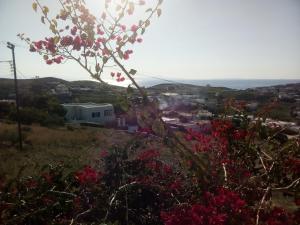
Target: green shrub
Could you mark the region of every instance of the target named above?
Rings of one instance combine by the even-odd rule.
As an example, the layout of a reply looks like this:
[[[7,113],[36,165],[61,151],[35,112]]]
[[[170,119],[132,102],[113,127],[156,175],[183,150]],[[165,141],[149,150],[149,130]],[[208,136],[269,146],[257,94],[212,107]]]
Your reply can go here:
[[[63,117],[57,114],[50,114],[46,111],[41,110],[34,108],[27,107],[20,109],[20,119],[22,124],[30,125],[33,123],[38,123],[43,126],[63,126],[65,122]],[[14,121],[17,121],[17,116],[16,109],[13,109],[10,113],[8,118]]]
[[[64,118],[59,116],[55,114],[54,115],[50,115],[48,114],[44,120],[40,121],[40,124],[43,126],[48,126],[46,127],[53,126],[64,126],[65,123]]]

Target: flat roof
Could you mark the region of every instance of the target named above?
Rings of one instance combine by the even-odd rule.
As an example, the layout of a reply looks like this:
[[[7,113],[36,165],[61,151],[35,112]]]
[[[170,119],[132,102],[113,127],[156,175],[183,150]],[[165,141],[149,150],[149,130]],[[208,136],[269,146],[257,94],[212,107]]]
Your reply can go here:
[[[61,104],[64,106],[78,106],[86,108],[92,108],[99,107],[108,106],[112,106],[112,104],[108,103],[95,103],[89,102],[87,103],[71,103]]]

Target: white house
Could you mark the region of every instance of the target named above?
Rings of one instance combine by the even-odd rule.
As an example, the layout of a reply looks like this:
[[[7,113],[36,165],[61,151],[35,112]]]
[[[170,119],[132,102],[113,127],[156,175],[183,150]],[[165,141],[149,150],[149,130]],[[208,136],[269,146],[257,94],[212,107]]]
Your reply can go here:
[[[62,104],[62,105],[67,111],[65,117],[68,121],[72,122],[81,123],[93,123],[101,125],[105,125],[106,123],[111,122],[115,120],[115,116],[114,109],[112,104],[104,103],[100,104],[92,103],[71,103],[67,104]]]
[[[69,87],[67,85],[60,83],[57,85],[56,85],[54,89],[51,89],[51,93],[57,95],[61,95],[72,96],[72,92],[71,92]]]

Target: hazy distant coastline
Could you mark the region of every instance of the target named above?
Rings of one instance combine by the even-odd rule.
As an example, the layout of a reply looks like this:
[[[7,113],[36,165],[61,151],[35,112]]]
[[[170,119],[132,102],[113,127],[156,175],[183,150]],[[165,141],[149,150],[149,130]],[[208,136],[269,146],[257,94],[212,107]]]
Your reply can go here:
[[[154,86],[160,84],[168,84],[174,83],[189,84],[201,86],[206,86],[208,85],[212,87],[223,87],[232,89],[243,90],[250,88],[263,87],[291,84],[300,83],[300,79],[202,79],[204,80],[198,79],[189,80],[180,79],[176,79],[152,78],[142,78],[137,76],[136,79],[137,83],[141,86],[148,87]],[[125,80],[125,82],[120,83],[116,82],[112,82],[112,79],[104,79],[105,81],[114,85],[126,87],[130,84],[130,80]],[[49,78],[59,79],[63,79],[58,76],[53,76]],[[0,75],[0,79],[12,79],[10,78],[6,78]],[[69,81],[83,81],[81,80],[66,80]],[[96,80],[90,79],[87,81],[94,81]],[[44,76],[39,78],[45,78]]]
[[[195,85],[204,86],[209,85],[213,87],[225,87],[229,88],[234,89],[244,90],[249,88],[262,87],[281,85],[283,85],[295,83],[300,83],[300,79],[248,79],[250,80],[242,79],[212,79],[210,80],[173,80],[172,79],[173,83],[179,82],[177,83],[191,84]],[[148,87],[164,83],[172,83],[166,80],[162,81],[156,80],[152,79],[154,80],[140,80],[139,83],[144,86]]]

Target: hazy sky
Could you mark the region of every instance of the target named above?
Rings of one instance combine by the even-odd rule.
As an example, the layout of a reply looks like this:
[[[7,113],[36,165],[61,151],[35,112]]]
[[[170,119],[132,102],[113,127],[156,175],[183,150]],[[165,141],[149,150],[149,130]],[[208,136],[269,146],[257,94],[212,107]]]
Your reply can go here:
[[[158,19],[154,19],[152,26],[146,31],[143,44],[134,46],[134,54],[130,61],[127,65],[131,68],[136,68],[141,74],[157,76],[168,79],[225,79],[236,78],[247,79],[251,78],[272,79],[295,79],[300,78],[300,0],[165,0],[163,4],[163,15]],[[16,58],[19,71],[27,77],[40,76],[55,76],[70,80],[89,79],[89,75],[73,62],[62,65],[49,66],[45,64],[39,55],[30,53],[16,35],[23,32],[29,36],[38,39],[44,38],[49,30],[40,21],[40,16],[32,11],[31,5],[33,0],[0,0],[0,60],[7,60],[11,59],[11,53],[4,43],[10,41],[19,45],[16,49]],[[0,63],[0,77],[11,77],[8,65]],[[56,0],[39,0],[50,8],[56,8]],[[89,4],[95,9],[101,0],[88,0]]]

